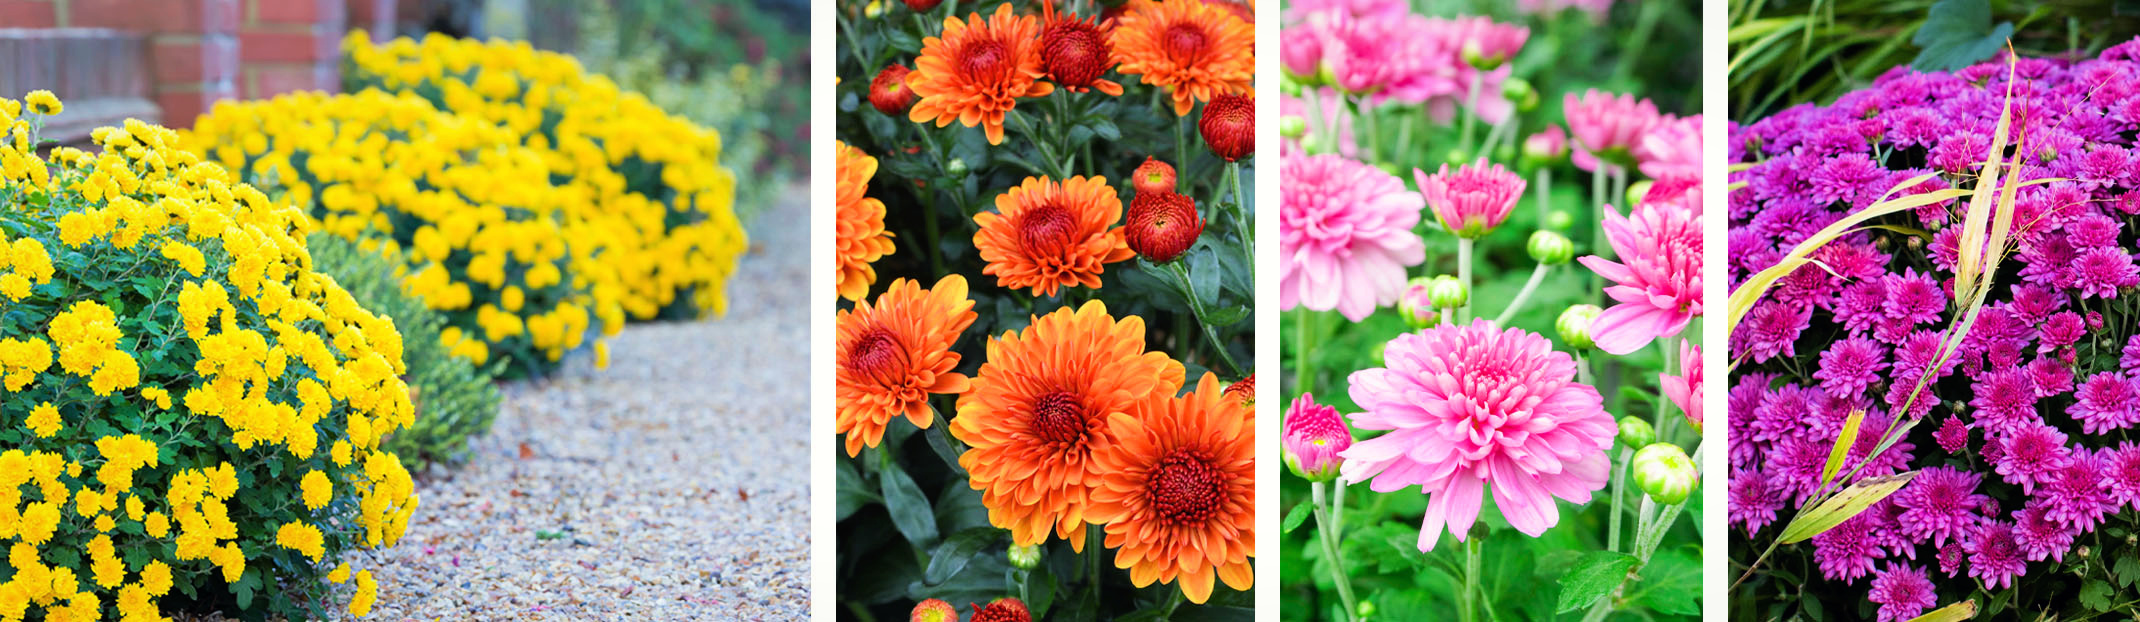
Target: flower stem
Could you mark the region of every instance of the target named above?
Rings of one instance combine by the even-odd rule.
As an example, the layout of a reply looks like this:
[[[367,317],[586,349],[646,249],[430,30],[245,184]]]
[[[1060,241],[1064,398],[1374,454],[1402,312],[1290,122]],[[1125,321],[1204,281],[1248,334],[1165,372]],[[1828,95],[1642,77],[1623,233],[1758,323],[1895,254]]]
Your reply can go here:
[[[1206,319],[1207,313],[1203,301],[1199,300],[1195,293],[1183,261],[1177,260],[1166,263],[1169,270],[1177,279],[1182,289],[1182,296],[1190,302],[1191,310],[1212,346],[1234,377],[1241,377],[1243,368],[1233,358],[1223,342],[1218,337],[1215,329]]]
[[[1377,164],[1380,158],[1377,116],[1374,112],[1369,96],[1361,96],[1356,104],[1357,116],[1363,120],[1367,136],[1365,153],[1362,160],[1370,164]]]
[[[1496,327],[1506,327],[1508,323],[1523,306],[1531,295],[1536,289],[1551,268],[1546,264],[1540,263],[1536,267],[1524,286],[1503,311],[1494,320]]]
[[[1342,527],[1335,519],[1327,502],[1326,482],[1311,482],[1311,490],[1313,513],[1317,521],[1317,536],[1340,598],[1346,621],[1356,621],[1358,616],[1356,602],[1347,574],[1340,558],[1339,545]]]
[[[1172,591],[1159,618],[1162,621],[1169,621],[1176,610],[1184,600],[1184,591],[1177,589]]]
[[[1539,226],[1543,229],[1549,218],[1550,206],[1549,190],[1552,176],[1551,166],[1540,166],[1534,175],[1536,181],[1533,185],[1537,192],[1537,213]]]
[[[1175,140],[1177,155],[1176,165],[1185,175],[1189,169],[1187,155],[1188,151],[1185,128],[1187,124],[1187,116],[1182,116],[1177,118],[1175,126]]]
[[[1465,303],[1458,310],[1458,323],[1469,323],[1472,313],[1472,300],[1476,297],[1472,291],[1472,266],[1474,247],[1474,240],[1467,237],[1458,237],[1458,277],[1466,294]]]
[[[1307,151],[1314,143],[1323,139],[1325,133],[1334,132],[1334,123],[1329,122],[1321,112],[1319,88],[1309,88],[1304,92],[1308,110],[1308,125],[1309,133],[1302,142],[1302,148]]]
[[[1663,391],[1660,383],[1659,391],[1653,417],[1653,426],[1658,440],[1664,440],[1670,438],[1666,433],[1667,414],[1671,409],[1671,402],[1669,398]],[[1669,338],[1660,338],[1656,340],[1658,346],[1662,363],[1660,369],[1663,374],[1670,374],[1674,372],[1673,359],[1675,353]]]
[[[1576,352],[1573,357],[1577,365],[1578,379],[1580,383],[1587,385],[1595,386],[1595,382],[1591,370],[1588,359],[1583,356],[1581,352]]]
[[[1244,192],[1239,173],[1240,165],[1236,162],[1227,162],[1226,173],[1233,189],[1233,212],[1245,243],[1244,254],[1247,261],[1244,265],[1248,266],[1253,279],[1254,262],[1253,258],[1254,238],[1254,227],[1248,211],[1249,202]]]
[[[945,274],[942,262],[939,241],[940,233],[936,203],[937,188],[927,187],[917,189],[922,196],[925,210],[922,216],[927,245],[926,251],[933,274]]]
[[[1088,524],[1087,529],[1087,545],[1084,553],[1088,558],[1088,578],[1090,582],[1090,588],[1096,601],[1105,602],[1100,598],[1102,587],[1101,575],[1102,559],[1105,550],[1103,527],[1097,524]]]
[[[1480,596],[1479,577],[1481,573],[1480,552],[1482,534],[1475,532],[1465,539],[1464,545],[1465,555],[1465,579],[1464,592],[1460,598],[1463,608],[1465,619],[1474,621],[1482,619],[1484,603]]]
[[[1296,362],[1294,366],[1296,377],[1296,387],[1299,393],[1312,393],[1316,371],[1312,365],[1311,348],[1311,339],[1312,311],[1304,306],[1295,309]]]
[[[1605,183],[1606,179],[1605,163],[1599,160],[1592,172],[1592,196],[1595,209],[1592,220],[1594,226],[1591,247],[1591,253],[1605,260],[1611,260],[1615,254],[1606,239],[1603,220],[1607,204]],[[1596,302],[1601,303],[1605,300],[1600,284],[1600,276],[1593,272],[1588,275],[1588,288]]]
[[[1010,118],[1016,119],[1021,133],[1025,134],[1040,152],[1045,164],[1058,182],[1067,178],[1062,162],[1054,151],[1050,143],[1036,132],[1028,116],[1013,109],[1006,114]]]
[[[1627,477],[1628,465],[1631,458],[1631,449],[1622,446],[1618,452],[1617,458],[1612,461],[1613,470],[1611,475],[1613,495],[1612,508],[1609,515],[1608,550],[1618,552],[1620,545],[1622,516],[1624,512],[1623,500]]]
[[[1463,112],[1460,134],[1462,136],[1461,149],[1468,156],[1473,146],[1473,127],[1477,112],[1478,96],[1482,86],[1483,73],[1478,71],[1472,71],[1466,96],[1466,106]]]

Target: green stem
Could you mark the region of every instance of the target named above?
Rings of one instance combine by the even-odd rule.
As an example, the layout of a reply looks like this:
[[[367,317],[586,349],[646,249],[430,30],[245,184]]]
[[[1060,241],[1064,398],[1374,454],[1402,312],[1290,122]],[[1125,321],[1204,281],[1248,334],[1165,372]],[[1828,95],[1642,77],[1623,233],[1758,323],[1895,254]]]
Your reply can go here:
[[[1658,439],[1663,440],[1670,438],[1666,432],[1667,414],[1671,409],[1671,401],[1660,388],[1653,416],[1653,428]],[[1673,360],[1676,350],[1673,346],[1670,339],[1661,338],[1656,340],[1660,352],[1662,374],[1674,374]]]
[[[936,187],[917,188],[924,200],[924,212],[922,216],[927,245],[925,253],[929,258],[932,274],[946,274],[942,264],[939,240],[940,236],[940,228],[936,206]]]
[[[1482,87],[1483,72],[1473,70],[1466,95],[1466,107],[1463,112],[1460,134],[1462,136],[1461,149],[1468,156],[1473,146],[1473,129],[1474,121],[1477,115],[1477,104],[1479,93]]]
[[[1349,621],[1356,621],[1358,614],[1356,602],[1344,565],[1341,561],[1339,545],[1342,527],[1334,517],[1327,502],[1326,482],[1311,482],[1311,492],[1313,513],[1317,521],[1317,535],[1334,584],[1338,591],[1345,618]]]
[[[1537,215],[1540,228],[1544,228],[1549,218],[1550,206],[1549,190],[1551,181],[1551,166],[1540,166],[1534,174],[1535,182],[1532,186],[1536,189],[1537,199]]]
[[[1219,338],[1214,327],[1206,320],[1207,312],[1203,302],[1196,296],[1186,268],[1181,260],[1177,259],[1166,264],[1169,270],[1176,278],[1180,285],[1183,297],[1189,301],[1191,310],[1212,346],[1231,373],[1231,377],[1239,377],[1243,375],[1242,368],[1233,358],[1223,342]]]
[[[1101,573],[1102,569],[1102,560],[1105,551],[1103,526],[1096,524],[1089,524],[1087,528],[1087,544],[1083,553],[1088,559],[1088,578],[1090,582],[1090,588],[1096,601],[1105,602],[1100,598],[1102,587]]]
[[[1361,160],[1372,165],[1380,162],[1378,122],[1369,96],[1361,96],[1357,102],[1356,107],[1358,118],[1362,119],[1367,136],[1366,149]]]
[[[1303,394],[1312,393],[1316,372],[1312,363],[1311,351],[1313,311],[1303,305],[1295,309],[1296,362],[1294,366],[1298,392]]]
[[[1613,470],[1611,475],[1612,497],[1612,504],[1609,516],[1609,526],[1607,551],[1619,551],[1622,519],[1624,512],[1624,492],[1627,482],[1628,465],[1632,450],[1625,447],[1620,447],[1617,458],[1611,462]]]
[[[1596,384],[1594,380],[1588,359],[1580,352],[1576,352],[1573,357],[1577,363],[1578,381],[1583,384],[1593,386]]]
[[[1016,120],[1021,133],[1025,134],[1041,153],[1042,158],[1057,182],[1067,179],[1062,163],[1048,141],[1036,132],[1028,116],[1016,110],[1007,113],[1008,117]]]
[[[1458,310],[1458,323],[1467,325],[1471,320],[1473,301],[1476,297],[1472,291],[1472,268],[1474,245],[1474,240],[1467,237],[1458,237],[1458,277],[1466,295],[1465,302]]]
[[[1171,620],[1171,617],[1184,600],[1184,592],[1179,589],[1172,590],[1160,616],[1160,620],[1165,621]]]
[[[1595,209],[1592,220],[1594,226],[1591,250],[1594,255],[1606,260],[1611,260],[1615,254],[1605,238],[1604,225],[1604,216],[1607,204],[1605,182],[1607,164],[1599,160],[1592,172],[1592,191],[1593,205]],[[1604,296],[1600,283],[1600,277],[1594,272],[1589,272],[1587,291],[1591,292],[1596,303],[1604,303]]]
[[[1482,620],[1483,607],[1486,605],[1480,595],[1479,577],[1481,573],[1480,564],[1480,551],[1482,534],[1474,532],[1464,540],[1465,562],[1465,578],[1464,591],[1460,598],[1463,608],[1465,620]]]
[[[1249,201],[1243,189],[1239,173],[1240,165],[1238,161],[1227,163],[1226,170],[1227,177],[1233,189],[1233,211],[1236,222],[1241,230],[1242,237],[1246,244],[1243,249],[1245,262],[1243,265],[1250,267],[1252,279],[1255,261],[1253,260],[1254,238],[1254,228],[1252,219],[1249,214]]]
[[[837,21],[846,34],[847,46],[860,68],[866,72],[871,69],[867,60],[857,45],[861,40],[853,26],[851,20],[841,11],[835,11]]]
[[[1536,267],[1524,286],[1501,313],[1494,320],[1496,327],[1506,327],[1510,321],[1523,306],[1531,295],[1536,289],[1550,269],[1547,264],[1539,263]]]

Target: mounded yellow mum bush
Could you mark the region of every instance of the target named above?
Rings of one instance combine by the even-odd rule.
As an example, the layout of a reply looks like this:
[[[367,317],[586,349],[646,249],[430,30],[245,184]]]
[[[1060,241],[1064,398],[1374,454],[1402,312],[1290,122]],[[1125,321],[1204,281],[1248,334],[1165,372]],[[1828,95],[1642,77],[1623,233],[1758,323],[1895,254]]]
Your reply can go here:
[[[323,616],[332,576],[348,576],[343,552],[393,545],[418,504],[409,475],[380,440],[413,420],[396,326],[362,308],[333,281],[314,271],[303,241],[307,216],[184,150],[171,130],[135,121],[94,132],[97,154],[62,146],[40,159],[35,129],[42,119],[14,100],[0,99],[0,330],[0,528],[7,580],[0,583],[0,620],[159,620],[158,602],[172,594],[295,618]],[[352,611],[367,610],[378,589],[369,581],[347,600]],[[33,93],[34,110],[58,110],[58,101]]]
[[[520,146],[513,131],[486,121],[440,111],[420,97],[370,90],[352,95],[296,93],[265,100],[219,103],[183,135],[188,148],[257,182],[283,188],[292,204],[308,206],[323,230],[349,239],[389,243],[406,262],[403,289],[449,318],[440,338],[448,349],[479,364],[501,356],[515,361],[505,371],[513,375],[536,375],[549,370],[564,353],[583,345],[592,327],[613,335],[625,322],[624,257],[635,255],[637,224],[594,209],[583,187],[553,184],[553,173],[538,150]]]
[[[748,243],[733,210],[735,175],[719,162],[723,146],[719,133],[667,113],[641,94],[620,88],[606,76],[586,72],[573,56],[536,50],[528,42],[480,41],[430,34],[419,42],[405,37],[377,45],[361,30],[344,38],[346,91],[370,88],[420,95],[441,109],[504,126],[518,137],[516,142],[536,150],[548,168],[587,210],[613,218],[620,251],[612,258],[624,287],[622,303],[634,319],[726,311],[724,284]]]

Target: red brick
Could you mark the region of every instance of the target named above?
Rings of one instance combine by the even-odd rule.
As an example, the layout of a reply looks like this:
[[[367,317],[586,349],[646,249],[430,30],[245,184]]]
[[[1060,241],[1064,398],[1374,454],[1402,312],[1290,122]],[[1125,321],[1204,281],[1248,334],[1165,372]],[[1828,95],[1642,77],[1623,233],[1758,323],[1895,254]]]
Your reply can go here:
[[[216,101],[237,98],[233,88],[226,86],[222,88],[202,91],[182,91],[161,93],[155,97],[162,112],[164,126],[176,129],[189,128],[198,116],[210,109]]]
[[[326,25],[335,30],[340,30],[339,24],[344,23],[346,8],[342,0],[248,0],[252,6],[252,23],[267,24],[313,24]]]
[[[74,27],[97,27],[151,33],[234,33],[238,25],[239,0],[70,0],[68,25]]]
[[[154,42],[151,55],[155,81],[162,85],[229,81],[236,77],[238,65],[236,40],[227,36],[192,37],[188,36],[167,36],[165,40]]]
[[[245,68],[249,76],[246,97],[254,99],[271,97],[290,92],[313,90],[332,92],[337,91],[339,79],[334,65],[322,63],[304,66],[262,66]]]
[[[398,13],[396,0],[347,0],[347,27],[353,29],[361,28],[368,31],[375,40],[383,40],[393,35]]]
[[[266,32],[248,31],[240,34],[240,58],[246,62],[311,62],[335,59],[339,49],[338,33],[319,29],[313,29],[305,32]]]
[[[0,0],[0,28],[51,28],[56,26],[56,12],[52,0]]]

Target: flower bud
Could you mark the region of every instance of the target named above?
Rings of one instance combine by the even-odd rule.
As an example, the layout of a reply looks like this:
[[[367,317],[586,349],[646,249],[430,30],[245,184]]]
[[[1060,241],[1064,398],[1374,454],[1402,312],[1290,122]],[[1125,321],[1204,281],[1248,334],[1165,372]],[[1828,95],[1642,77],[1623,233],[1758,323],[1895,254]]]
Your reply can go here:
[[[1654,443],[1637,450],[1632,463],[1635,481],[1642,490],[1658,503],[1666,505],[1675,505],[1685,502],[1699,481],[1699,474],[1694,464],[1684,451],[1676,445],[1668,443]]]
[[[1287,116],[1280,119],[1280,135],[1284,138],[1297,140],[1302,138],[1306,131],[1306,122],[1302,117]]]
[[[1359,601],[1356,610],[1357,616],[1361,619],[1367,619],[1373,617],[1377,612],[1377,608],[1373,601],[1364,599]]]
[[[910,622],[958,622],[959,615],[955,608],[946,601],[932,598],[918,603],[910,613]]]
[[[1536,262],[1546,265],[1559,265],[1567,262],[1572,258],[1573,250],[1572,241],[1560,233],[1544,230],[1533,232],[1529,239],[1526,248],[1530,257]]]
[[[903,118],[915,98],[913,93],[904,82],[909,70],[901,64],[894,63],[883,68],[870,84],[868,99],[872,106],[884,114]]]
[[[952,158],[946,165],[946,174],[953,180],[963,180],[969,171],[968,165],[964,162],[962,158]]]
[[[1655,442],[1655,433],[1651,424],[1637,417],[1630,415],[1621,418],[1618,422],[1618,431],[1616,439],[1623,447],[1633,450],[1638,450]]]
[[[1514,105],[1518,112],[1527,112],[1535,109],[1539,103],[1539,97],[1536,91],[1529,82],[1517,77],[1510,77],[1503,80],[1501,87],[1503,97]]]
[[[1630,183],[1625,197],[1626,205],[1641,205],[1654,183],[1652,180],[1645,179]]]
[[[1037,567],[1041,558],[1041,548],[1037,545],[1031,545],[1021,546],[1014,544],[1007,549],[1007,556],[1011,564],[1016,568],[1029,570]]]
[[[912,10],[918,12],[927,12],[938,6],[942,0],[904,0],[904,3]]]
[[[1414,330],[1423,330],[1432,327],[1438,323],[1439,315],[1428,296],[1433,282],[1430,277],[1414,277],[1408,281],[1406,288],[1400,295],[1397,306],[1398,313],[1408,327]]]
[[[1555,230],[1567,230],[1572,226],[1573,218],[1571,214],[1565,210],[1553,210],[1547,214],[1546,224],[1548,228]]]
[[[1431,304],[1436,308],[1453,309],[1465,306],[1468,300],[1468,290],[1462,282],[1453,276],[1444,275],[1435,276],[1429,286],[1428,296]]]
[[[1545,129],[1529,136],[1523,140],[1523,156],[1528,164],[1536,166],[1561,162],[1567,155],[1567,140],[1565,134],[1559,125],[1548,125]]]
[[[1558,318],[1555,325],[1556,330],[1564,343],[1577,350],[1585,350],[1595,346],[1590,332],[1591,325],[1602,311],[1599,306],[1587,304],[1579,304],[1567,308]]]
[[[1211,152],[1227,162],[1234,162],[1252,154],[1254,150],[1254,101],[1252,97],[1234,94],[1221,94],[1211,98],[1205,105],[1197,123],[1198,130]]]
[[[864,16],[871,19],[881,18],[887,11],[887,5],[885,0],[871,0],[864,8]]]
[[[1139,165],[1132,174],[1132,185],[1136,193],[1140,195],[1150,193],[1175,193],[1177,180],[1174,168],[1167,163],[1148,156],[1145,162]]]
[[[1456,164],[1461,165],[1470,162],[1471,158],[1469,151],[1459,148],[1451,149],[1445,154],[1445,162],[1449,164]]]
[[[1342,460],[1339,454],[1353,443],[1349,429],[1335,408],[1314,403],[1312,394],[1303,393],[1294,400],[1283,421],[1282,440],[1283,458],[1288,469],[1296,475],[1313,482],[1327,482],[1337,477]]]
[[[1133,197],[1129,211],[1125,235],[1128,246],[1144,258],[1155,263],[1164,263],[1175,259],[1194,245],[1205,226],[1191,198],[1170,192],[1140,192]]]
[[[1245,406],[1253,409],[1255,401],[1255,377],[1252,373],[1242,379],[1227,386],[1222,392],[1223,397],[1236,400]]]
[[[1011,597],[999,598],[985,606],[975,605],[975,612],[968,622],[1031,622],[1031,616],[1025,604],[1017,598]]]

